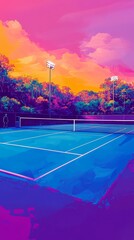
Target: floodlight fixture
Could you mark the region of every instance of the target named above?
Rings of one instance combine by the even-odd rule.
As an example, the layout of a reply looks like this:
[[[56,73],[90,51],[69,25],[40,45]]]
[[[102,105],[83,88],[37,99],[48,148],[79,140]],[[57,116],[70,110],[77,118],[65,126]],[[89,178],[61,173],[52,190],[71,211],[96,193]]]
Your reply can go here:
[[[117,81],[118,80],[118,76],[112,76],[111,79],[111,81]]]
[[[52,61],[47,61],[47,67],[50,69],[54,69],[55,67],[55,63],[51,62]]]

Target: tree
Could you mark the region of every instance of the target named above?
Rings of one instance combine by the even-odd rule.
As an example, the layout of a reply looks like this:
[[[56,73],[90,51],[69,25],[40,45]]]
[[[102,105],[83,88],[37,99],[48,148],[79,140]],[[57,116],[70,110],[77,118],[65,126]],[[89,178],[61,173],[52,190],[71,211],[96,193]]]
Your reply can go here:
[[[35,104],[35,106],[36,112],[42,114],[40,113],[44,114],[48,114],[48,99],[41,96],[40,96],[36,99]]]
[[[100,114],[101,112],[100,106],[101,100],[102,99],[97,98],[99,99],[94,99],[89,102],[88,106],[88,110],[89,114]]]
[[[89,113],[88,112],[88,104],[81,101],[79,101],[75,103],[76,113],[77,115],[81,115]]]
[[[0,91],[3,92],[8,92],[9,90],[9,88],[10,78],[8,74],[9,74],[9,72],[13,70],[14,66],[9,63],[9,61],[7,57],[1,54],[0,55]]]
[[[20,106],[20,102],[18,101],[14,98],[10,98],[6,96],[5,96],[1,98],[0,101],[0,110],[2,111],[15,112],[19,111]]]
[[[114,113],[120,114],[123,113],[128,114],[126,113],[131,113],[133,112],[134,100],[134,86],[133,84],[125,83],[120,79],[114,83]],[[110,79],[109,77],[107,80],[106,78],[104,82],[101,86],[102,90],[99,94],[99,98],[100,96],[102,100],[101,103],[101,108],[103,112],[107,114],[108,113],[112,114],[113,112],[113,84]]]
[[[31,107],[27,106],[22,106],[20,110],[22,113],[35,113],[35,109]]]
[[[80,101],[82,101],[86,103],[89,103],[91,100],[96,99],[98,98],[98,94],[97,93],[93,91],[84,90],[82,91],[78,94],[77,99]]]

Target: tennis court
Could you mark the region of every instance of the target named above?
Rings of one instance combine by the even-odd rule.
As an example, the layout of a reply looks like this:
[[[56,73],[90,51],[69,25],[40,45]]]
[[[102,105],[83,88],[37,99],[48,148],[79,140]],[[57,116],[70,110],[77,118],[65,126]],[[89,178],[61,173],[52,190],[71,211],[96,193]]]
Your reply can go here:
[[[76,121],[72,120],[57,120],[53,121],[53,119],[48,123],[48,119],[43,124],[43,119],[41,119],[39,124],[33,118],[33,124],[31,119],[21,119],[21,128],[16,128],[0,129],[0,174],[8,177],[24,179],[27,181],[33,181],[42,186],[54,188],[58,191],[77,198],[94,203],[98,203],[104,197],[108,190],[125,168],[129,162],[134,156],[134,152],[133,148],[134,144],[134,122],[132,121],[106,121],[94,122],[90,121],[90,127],[88,121],[79,120],[78,125],[76,125]]]

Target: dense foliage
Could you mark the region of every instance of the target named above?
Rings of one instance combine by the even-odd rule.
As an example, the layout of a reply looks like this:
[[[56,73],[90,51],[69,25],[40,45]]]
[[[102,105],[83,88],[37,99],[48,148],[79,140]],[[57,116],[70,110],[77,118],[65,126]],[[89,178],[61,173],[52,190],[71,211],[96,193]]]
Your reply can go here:
[[[79,94],[75,95],[71,92],[70,88],[66,87],[61,88],[53,83],[51,85],[51,116],[64,116],[69,117],[74,116],[94,114],[134,114],[134,83],[125,83],[121,80],[116,81],[114,84],[114,102],[113,99],[113,84],[110,78],[104,80],[104,83],[100,86],[101,92],[95,92],[88,89],[81,91]],[[0,112],[32,113],[48,115],[49,107],[49,85],[47,82],[41,83],[36,79],[32,79],[31,77],[24,77],[14,78],[10,76],[10,72],[13,71],[13,67],[6,56],[0,55]]]

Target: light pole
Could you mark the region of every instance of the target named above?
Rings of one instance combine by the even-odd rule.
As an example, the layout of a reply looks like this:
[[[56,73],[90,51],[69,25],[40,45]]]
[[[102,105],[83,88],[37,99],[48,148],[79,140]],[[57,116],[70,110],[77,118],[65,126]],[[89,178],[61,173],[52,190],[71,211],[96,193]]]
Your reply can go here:
[[[122,93],[123,95],[123,100],[124,110],[124,114],[125,112],[126,105],[125,107],[126,101],[126,89],[123,89]]]
[[[55,64],[53,62],[49,61],[47,61],[47,66],[49,69],[49,117],[51,117],[51,71],[55,68]]]
[[[114,105],[115,99],[114,101],[115,97],[114,94],[115,96],[115,83],[114,85],[115,81],[119,80],[118,79],[118,76],[113,76],[112,75],[111,80],[113,83],[113,113],[114,111]]]

